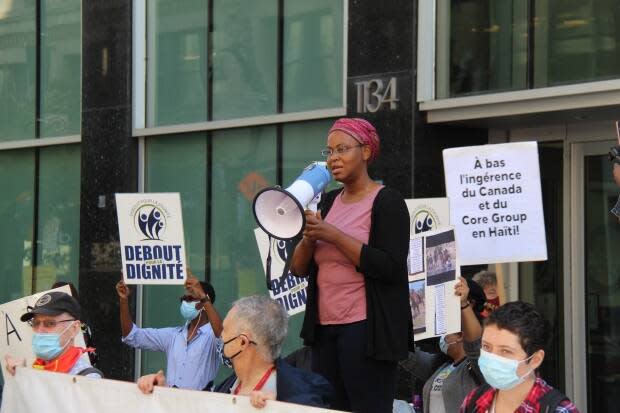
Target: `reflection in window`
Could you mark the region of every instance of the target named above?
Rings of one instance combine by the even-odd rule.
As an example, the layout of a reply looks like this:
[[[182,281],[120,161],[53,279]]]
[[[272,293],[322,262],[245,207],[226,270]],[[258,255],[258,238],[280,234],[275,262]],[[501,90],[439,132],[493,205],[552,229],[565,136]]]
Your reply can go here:
[[[214,0],[213,65],[213,119],[223,119],[276,113],[277,43],[277,0]]]
[[[208,19],[207,2],[200,0],[155,0],[148,3],[148,28],[147,49],[149,60],[147,79],[147,92],[148,102],[147,125],[151,126],[206,121],[207,117],[207,31]]]
[[[35,50],[36,40],[35,2],[28,0],[14,0],[12,1],[0,1],[0,64],[0,141],[3,141],[34,138],[35,124],[36,56]]]
[[[315,0],[311,2],[286,1],[284,8],[284,38],[283,75],[284,79],[283,102],[284,112],[291,112],[342,106],[343,22],[343,2],[330,0]]]
[[[81,72],[81,0],[63,0],[54,2],[48,1],[41,2],[41,59],[40,63],[41,71],[40,133],[42,137],[60,136],[80,134],[81,110],[81,88],[80,84]]]

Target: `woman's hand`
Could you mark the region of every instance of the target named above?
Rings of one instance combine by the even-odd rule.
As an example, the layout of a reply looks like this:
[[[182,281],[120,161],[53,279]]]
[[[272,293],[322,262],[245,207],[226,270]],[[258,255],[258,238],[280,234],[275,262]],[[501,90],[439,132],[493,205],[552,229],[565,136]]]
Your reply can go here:
[[[310,212],[312,211],[306,211],[306,225],[303,233],[304,237],[311,241],[322,240],[320,241],[333,242],[338,237],[341,232],[334,226],[326,222],[322,219],[321,212],[317,210],[316,214]]]

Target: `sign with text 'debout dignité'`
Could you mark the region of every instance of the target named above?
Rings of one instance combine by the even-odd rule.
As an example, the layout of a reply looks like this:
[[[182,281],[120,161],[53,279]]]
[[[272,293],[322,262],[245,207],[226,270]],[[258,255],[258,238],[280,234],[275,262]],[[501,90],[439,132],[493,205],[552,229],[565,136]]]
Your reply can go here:
[[[124,281],[128,284],[183,284],[186,278],[186,261],[181,203],[179,193],[137,193],[133,194],[116,194],[116,201]]]
[[[511,143],[446,149],[443,152],[446,189],[450,204],[450,222],[455,226],[458,243],[457,249],[461,265],[547,260],[547,251],[542,200],[538,150],[536,141]]]

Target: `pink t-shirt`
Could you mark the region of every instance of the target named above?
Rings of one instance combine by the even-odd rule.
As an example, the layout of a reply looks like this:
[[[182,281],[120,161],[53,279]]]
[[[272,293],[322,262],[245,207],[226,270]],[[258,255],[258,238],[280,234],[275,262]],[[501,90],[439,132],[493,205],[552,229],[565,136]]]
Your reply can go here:
[[[345,324],[365,320],[367,316],[366,311],[365,281],[363,274],[359,273],[351,261],[333,244],[322,241],[317,241],[314,257],[319,269],[317,279],[318,291],[318,319],[320,325],[335,324]],[[350,236],[360,241],[364,244],[368,243],[371,221],[371,210],[375,198],[382,187],[380,186],[360,201],[351,204],[342,202],[341,193],[337,196],[325,220]]]

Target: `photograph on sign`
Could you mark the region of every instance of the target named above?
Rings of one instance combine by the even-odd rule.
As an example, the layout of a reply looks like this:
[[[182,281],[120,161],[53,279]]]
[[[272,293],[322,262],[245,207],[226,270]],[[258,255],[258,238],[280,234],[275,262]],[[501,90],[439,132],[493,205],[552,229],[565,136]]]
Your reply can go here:
[[[446,192],[450,200],[450,222],[456,227],[456,236],[459,241],[458,248],[459,259],[462,265],[533,261],[547,260],[547,250],[541,188],[538,147],[536,141],[511,143],[447,149],[443,151]]]
[[[425,255],[427,268],[427,281],[428,285],[435,285],[450,281],[455,280],[456,276],[456,246],[453,229],[438,234],[426,237],[426,251]]]
[[[423,278],[409,283],[409,292],[414,334],[423,333],[426,331],[425,306],[425,280]]]
[[[413,248],[425,263],[422,272],[409,276],[409,297],[413,322],[414,340],[420,340],[460,331],[461,325],[460,298],[454,294],[454,289],[460,275],[457,241],[453,227],[447,226],[442,229],[420,233],[413,235],[411,241],[420,240],[409,244],[418,246]]]
[[[134,194],[116,194],[116,201],[123,274],[125,284],[184,284],[186,277],[186,271],[187,267],[181,204],[179,193],[136,193]]]
[[[271,250],[271,280],[269,293],[271,298],[279,302],[286,310],[289,315],[293,315],[305,311],[307,296],[307,287],[308,283],[307,278],[293,276],[287,268],[286,275],[284,272],[287,262],[293,251],[293,240],[282,240],[271,238],[260,228],[256,228],[254,232],[259,251],[264,272],[266,276],[266,263],[270,248]]]

